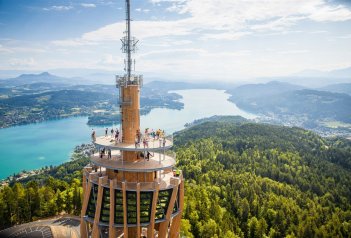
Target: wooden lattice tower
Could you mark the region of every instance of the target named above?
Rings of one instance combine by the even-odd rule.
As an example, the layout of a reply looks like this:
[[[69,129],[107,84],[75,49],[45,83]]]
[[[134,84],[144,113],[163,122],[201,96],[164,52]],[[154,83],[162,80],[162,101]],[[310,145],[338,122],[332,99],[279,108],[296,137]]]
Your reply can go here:
[[[132,64],[131,53],[135,51],[136,40],[130,34],[130,1],[126,0],[126,34],[122,39],[123,45],[122,50],[126,54],[125,65],[126,73],[122,76],[117,76],[116,82],[119,89],[119,99],[121,118],[121,130],[118,136],[112,135],[96,137],[92,134],[92,139],[97,152],[91,156],[91,164],[83,169],[83,202],[81,214],[81,237],[163,237],[179,237],[184,195],[184,183],[181,171],[175,169],[175,155],[169,151],[173,144],[173,137],[165,135],[161,132],[159,136],[154,136],[140,130],[140,89],[142,85],[142,76],[132,74]]]

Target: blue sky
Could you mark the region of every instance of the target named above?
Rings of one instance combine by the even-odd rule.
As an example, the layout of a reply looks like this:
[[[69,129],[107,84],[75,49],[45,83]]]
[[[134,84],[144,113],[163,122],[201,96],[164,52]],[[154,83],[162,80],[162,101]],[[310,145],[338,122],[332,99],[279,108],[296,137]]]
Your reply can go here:
[[[199,80],[208,79],[234,82],[241,79],[249,80],[253,78],[289,75],[307,69],[312,69],[326,71],[351,66],[351,3],[345,0],[212,0],[132,0],[132,31],[134,36],[140,40],[139,49],[135,57],[137,61],[136,67],[138,72],[167,79],[188,80]],[[61,68],[67,69],[74,68],[109,70],[118,73],[123,70],[123,55],[120,50],[121,45],[120,41],[125,25],[124,1],[96,0],[98,1],[0,0],[0,70],[13,70],[44,71]]]

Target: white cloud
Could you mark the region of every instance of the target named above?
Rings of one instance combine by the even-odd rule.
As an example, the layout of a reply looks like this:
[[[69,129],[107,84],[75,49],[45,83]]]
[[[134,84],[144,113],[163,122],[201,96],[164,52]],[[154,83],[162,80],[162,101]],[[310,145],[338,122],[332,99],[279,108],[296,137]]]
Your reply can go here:
[[[121,65],[122,62],[123,64],[123,60],[121,58],[113,56],[114,55],[109,54],[105,54],[102,58],[102,59],[97,62],[98,65],[108,66],[112,66]]]
[[[153,37],[172,36],[182,36],[198,34],[199,39],[219,39],[236,40],[243,36],[257,32],[278,31],[285,31],[292,26],[296,25],[299,21],[309,19],[315,21],[343,21],[351,19],[351,11],[343,6],[329,6],[324,0],[313,0],[305,1],[287,0],[283,1],[271,0],[254,1],[238,0],[234,1],[230,0],[190,0],[186,1],[182,0],[151,0],[152,3],[168,2],[173,4],[171,8],[180,14],[186,13],[183,18],[179,20],[159,21],[155,20],[143,21],[133,21],[132,29],[133,35],[140,39],[144,39]],[[116,41],[122,37],[121,33],[124,31],[125,25],[122,21],[114,24],[107,25],[96,30],[83,34],[80,38],[54,42],[54,43],[67,46],[86,45],[99,42]],[[146,10],[141,8],[134,9],[140,12]]]
[[[43,10],[48,11],[67,11],[73,9],[73,6],[65,6],[61,5],[63,6],[59,6],[53,5],[55,6],[52,6],[48,8],[43,8]]]
[[[312,12],[309,16],[310,19],[316,21],[336,21],[334,22],[341,21],[350,20],[351,18],[351,11],[341,5],[335,7],[329,6],[323,6],[319,8]]]
[[[212,34],[203,34],[205,35],[201,38],[205,40],[209,39],[224,40],[237,40],[242,37],[247,35],[251,35],[253,33],[248,31],[244,32],[232,32],[228,31],[228,32]]]
[[[132,25],[132,35],[141,40],[141,52],[135,55],[137,62],[137,69],[143,72],[175,77],[179,79],[183,76],[188,78],[208,78],[228,80],[241,77],[269,76],[287,74],[307,68],[317,68],[323,65],[340,64],[340,62],[350,62],[351,52],[346,40],[337,38],[350,38],[347,31],[343,31],[344,24],[340,24],[341,29],[337,29],[338,23],[324,24],[328,22],[345,21],[350,19],[350,9],[345,6],[331,4],[324,0],[184,0],[150,0],[154,5],[161,4],[163,11],[158,14],[156,18],[144,18],[140,20],[134,17]],[[123,71],[123,56],[120,50],[120,42],[126,24],[122,21],[107,25],[74,38],[52,41],[45,50],[49,53],[35,55],[25,51],[17,48],[17,52],[21,51],[21,55],[10,55],[9,50],[15,50],[14,47],[7,47],[7,42],[0,46],[0,52],[4,52],[0,66],[12,64],[13,68],[31,64],[41,68],[60,67],[68,68],[81,67],[102,68]],[[339,42],[339,46],[326,42],[329,37]],[[135,8],[139,12],[149,12],[146,8]]]
[[[245,0],[194,0],[190,0],[186,1],[182,0],[177,1],[165,0],[151,0],[151,2],[172,2],[171,6],[166,9],[169,11],[177,12],[180,14],[188,13],[191,17],[193,23],[203,23],[208,26],[213,26],[217,28],[231,29],[235,29],[243,25],[243,27],[253,24],[261,24],[268,21],[275,25],[290,26],[295,22],[303,19],[308,18],[314,21],[343,21],[351,19],[351,11],[346,7],[341,5],[335,6],[328,5],[329,3],[323,0],[310,0],[306,1],[286,0],[282,1],[272,0],[249,1]],[[281,26],[274,29],[280,30]]]
[[[91,3],[81,3],[81,6],[85,8],[94,8],[97,6],[95,4]]]
[[[13,67],[23,67],[34,66],[36,65],[36,61],[32,58],[12,58],[10,59],[9,60],[9,64]]]
[[[318,31],[314,31],[308,32],[311,34],[326,34],[330,32],[323,30],[316,30]]]
[[[79,38],[75,39],[59,40],[52,41],[51,43],[56,46],[65,47],[71,47],[82,46],[93,45],[97,45],[97,43],[92,41],[87,41],[83,39]]]
[[[31,54],[39,53],[43,53],[47,52],[45,48],[44,50],[44,47],[40,47],[30,46],[32,47],[20,45],[21,44],[23,44],[22,40],[21,42],[18,42],[19,45],[17,46],[8,46],[5,42],[5,45],[0,44],[0,52],[12,54],[26,53]],[[11,41],[10,45],[13,44]]]
[[[191,34],[191,28],[189,29],[184,23],[181,19],[180,21],[133,21],[132,29],[133,35],[137,36],[138,39],[144,39],[153,37],[174,36],[178,36],[187,35]],[[57,40],[52,42],[53,44],[61,46],[69,46],[88,45],[100,43],[108,41],[119,41],[123,37],[123,33],[125,28],[125,22],[117,22],[119,23],[110,24],[96,30],[83,34],[80,38],[63,40]]]
[[[165,54],[170,55],[170,54],[174,55],[174,53],[180,53],[183,55],[187,53],[189,53],[199,55],[203,55],[207,54],[207,51],[203,49],[197,48],[187,48],[183,49],[170,49],[162,50],[150,51],[146,53],[138,55],[138,58],[142,58],[151,56],[152,55],[163,55]]]
[[[346,34],[348,35],[345,35],[337,37],[337,38],[342,39],[351,39],[351,34]]]
[[[285,50],[283,51],[278,51],[275,53],[280,54],[286,55],[293,54],[305,54],[311,52],[308,50]]]
[[[134,10],[138,12],[142,12],[146,13],[150,12],[150,9],[147,9],[137,8]]]
[[[178,4],[174,3],[173,2],[172,6],[171,6],[167,8],[166,7],[166,11],[171,12],[176,12],[180,13],[182,9],[182,6]]]
[[[12,51],[6,47],[4,47],[4,46],[0,44],[0,52],[7,53],[11,53]]]
[[[292,17],[282,17],[275,20],[269,21],[261,24],[257,24],[253,25],[250,27],[252,30],[261,31],[283,31],[289,27],[294,26],[292,25],[298,24],[296,23],[300,20],[302,20],[306,18],[301,16],[300,17],[294,16]]]
[[[185,0],[150,0],[151,3],[156,4],[164,2],[174,2],[181,3],[187,1]]]

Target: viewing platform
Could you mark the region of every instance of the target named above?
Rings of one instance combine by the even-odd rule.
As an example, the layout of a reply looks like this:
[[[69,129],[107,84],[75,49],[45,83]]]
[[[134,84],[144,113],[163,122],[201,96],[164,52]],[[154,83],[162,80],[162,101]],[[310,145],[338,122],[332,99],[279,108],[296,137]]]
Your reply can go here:
[[[125,185],[127,191],[136,191],[139,183],[140,191],[154,191],[158,189],[161,190],[165,190],[173,188],[176,184],[177,187],[181,182],[183,178],[182,172],[181,170],[179,176],[175,176],[174,171],[170,170],[162,172],[161,177],[157,178],[152,182],[132,182],[116,181],[114,184],[114,189],[121,190],[123,189],[123,182]],[[98,185],[99,183],[99,178],[102,178],[103,180],[102,186],[106,188],[110,188],[110,182],[104,170],[95,172],[89,172],[89,168],[84,168],[83,172],[88,180],[92,183]],[[174,181],[178,181],[175,184]]]
[[[140,156],[138,160],[131,162],[124,161],[119,151],[112,151],[112,155],[110,159],[106,154],[101,158],[100,154],[96,153],[91,156],[91,162],[92,164],[110,169],[122,171],[139,172],[150,172],[163,170],[172,168],[175,164],[175,154],[169,155],[158,153],[152,153],[148,161],[146,158]]]
[[[93,141],[94,144],[98,147],[104,147],[107,149],[115,150],[130,151],[148,151],[153,152],[170,149],[173,145],[173,136],[171,135],[165,137],[165,142],[164,144],[163,138],[158,139],[154,139],[151,137],[148,138],[145,147],[142,140],[139,144],[133,143],[122,143],[109,136],[102,136],[96,137]]]

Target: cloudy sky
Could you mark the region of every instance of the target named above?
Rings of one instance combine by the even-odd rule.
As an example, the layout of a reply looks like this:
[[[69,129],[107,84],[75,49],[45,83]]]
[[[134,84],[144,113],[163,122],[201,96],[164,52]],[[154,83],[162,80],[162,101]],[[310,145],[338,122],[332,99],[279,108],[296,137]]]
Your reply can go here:
[[[136,68],[139,73],[167,78],[184,80],[217,79],[229,81],[262,77],[289,75],[307,69],[312,69],[325,71],[351,66],[351,0],[132,0],[132,34],[139,39],[139,49],[135,56],[137,61]],[[120,0],[113,1],[105,0],[86,1],[46,0],[0,0],[0,70],[47,70],[61,68],[82,68],[111,70],[117,73],[123,71],[123,55],[120,50],[125,23],[124,1]]]

